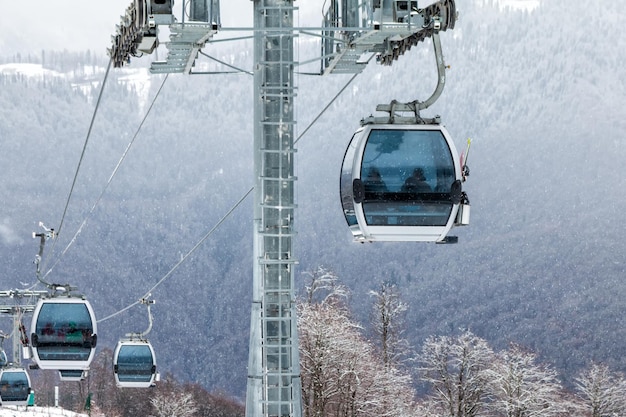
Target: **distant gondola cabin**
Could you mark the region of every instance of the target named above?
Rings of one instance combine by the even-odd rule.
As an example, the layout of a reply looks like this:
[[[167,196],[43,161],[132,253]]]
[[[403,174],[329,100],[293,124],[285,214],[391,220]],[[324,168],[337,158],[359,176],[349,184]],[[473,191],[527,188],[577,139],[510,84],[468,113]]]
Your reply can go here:
[[[0,398],[2,402],[2,405],[27,405],[30,393],[31,393],[31,384],[30,377],[24,368],[5,368],[0,371]]]
[[[153,386],[158,379],[158,374],[156,368],[156,361],[154,349],[150,343],[146,340],[121,340],[118,343],[114,352],[113,363],[114,361],[114,372],[116,384],[120,387],[139,388],[145,388]]]

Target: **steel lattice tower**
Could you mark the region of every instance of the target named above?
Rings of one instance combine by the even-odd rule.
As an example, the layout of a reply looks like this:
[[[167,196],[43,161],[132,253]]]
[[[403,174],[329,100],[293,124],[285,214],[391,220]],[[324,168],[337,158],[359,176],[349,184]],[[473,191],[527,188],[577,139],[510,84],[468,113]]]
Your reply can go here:
[[[294,65],[293,0],[255,0],[254,5],[254,153],[255,157],[254,248],[253,300],[251,321],[246,416],[288,416],[299,417],[301,413],[301,393],[294,280],[294,266],[296,262],[293,253],[295,197],[294,154],[294,110],[295,90],[293,76]]]

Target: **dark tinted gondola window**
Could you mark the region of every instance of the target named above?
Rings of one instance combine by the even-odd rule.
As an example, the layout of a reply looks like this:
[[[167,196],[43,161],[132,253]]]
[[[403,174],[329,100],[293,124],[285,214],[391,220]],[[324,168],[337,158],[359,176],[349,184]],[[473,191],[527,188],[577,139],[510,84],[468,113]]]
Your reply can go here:
[[[91,337],[93,333],[93,324],[87,306],[81,303],[44,303],[41,308],[36,324],[37,346],[39,356],[41,360],[54,360],[83,361],[88,359],[91,349]]]
[[[18,401],[26,401],[30,392],[29,382],[25,372],[3,372],[0,381],[0,396],[3,402]]]
[[[448,221],[452,207],[450,199],[450,188],[455,179],[455,175],[452,155],[442,132],[438,130],[379,130],[371,130],[364,152],[361,174],[365,191],[364,211],[368,225],[429,226],[444,226]]]

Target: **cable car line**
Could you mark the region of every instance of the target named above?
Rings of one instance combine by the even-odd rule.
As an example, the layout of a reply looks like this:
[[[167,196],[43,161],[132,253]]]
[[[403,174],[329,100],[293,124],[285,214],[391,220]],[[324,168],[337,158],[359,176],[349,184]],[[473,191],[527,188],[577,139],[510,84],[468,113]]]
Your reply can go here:
[[[343,87],[339,91],[333,98],[322,110],[304,130],[296,139],[294,142],[294,146],[298,142],[319,119],[334,102],[345,90],[359,74],[354,74]]]
[[[115,312],[101,319],[97,320],[97,324],[113,318],[127,311],[133,307],[141,303],[143,299],[149,297],[151,293],[173,274],[176,269],[182,264],[197,250],[199,246],[211,236],[225,221],[243,202],[253,191],[255,187],[251,187],[219,221],[213,227],[210,231],[202,237],[200,241],[177,262],[153,287],[148,290],[142,298]],[[354,74],[347,82],[295,140],[294,145],[303,137],[348,87],[359,74]]]
[[[69,285],[50,284],[40,277],[38,264],[38,280],[54,291],[49,298],[39,300],[33,314],[30,342],[31,349],[36,366],[42,369],[53,369],[59,371],[61,381],[79,381],[85,378],[94,355],[97,341],[97,324],[95,314],[89,302],[83,297],[71,293],[75,288]],[[74,236],[55,264],[59,261],[73,243],[104,194],[129,151],[150,112],[168,77],[166,76],[141,123],[114,170],[98,199]],[[93,115],[85,143],[63,215],[64,220],[86,149],[110,70],[110,61]],[[40,250],[37,260],[41,259],[46,239],[54,236],[54,231],[41,225],[46,232],[39,235],[41,239]],[[28,336],[21,341],[28,343]],[[59,290],[64,290],[65,294],[59,294]],[[67,354],[68,346],[72,353]]]
[[[112,60],[109,61],[98,97],[83,147],[68,196],[59,226],[56,232],[57,236],[61,231],[68,208],[78,176],[80,169],[92,131],[96,116],[100,105],[104,90],[110,71]],[[51,284],[43,280],[38,274],[37,279],[50,288]],[[51,255],[54,251],[54,248],[56,244],[56,240],[54,240],[51,251]]]
[[[126,157],[139,134],[154,105],[162,90],[170,74],[166,74],[160,86],[137,129],[131,140],[128,144],[99,196],[89,211],[86,215],[78,229],[75,233],[70,241],[51,267],[46,272],[43,277],[44,280],[48,276],[74,243],[81,232],[87,221],[94,211],[102,199],[105,193],[108,189],[112,181]]]
[[[240,72],[253,76],[254,74],[250,71],[245,70],[232,65],[227,63],[226,62],[211,56],[207,54],[200,50],[199,53],[200,54],[210,59],[223,65],[233,69],[237,71],[235,72]],[[199,73],[193,72],[195,73],[190,73],[193,74],[201,74]]]
[[[253,188],[250,188],[237,202],[198,242],[152,287],[150,288],[142,298],[143,299],[147,298],[153,291],[172,275],[174,271],[190,257],[223,223],[243,202],[248,196],[252,192]],[[137,304],[141,303],[141,299],[115,313],[98,320],[98,323],[108,320],[126,311]]]

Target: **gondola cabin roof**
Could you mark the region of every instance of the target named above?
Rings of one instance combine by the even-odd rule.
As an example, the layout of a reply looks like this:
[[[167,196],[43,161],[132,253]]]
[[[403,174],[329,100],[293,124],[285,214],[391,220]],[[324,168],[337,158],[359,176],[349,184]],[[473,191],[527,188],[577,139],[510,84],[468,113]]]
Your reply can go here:
[[[449,230],[455,225],[462,196],[461,186],[462,176],[459,156],[451,137],[443,125],[437,124],[367,124],[356,131],[351,140],[345,154],[341,172],[340,191],[344,214],[355,241],[410,241],[447,242]]]
[[[113,363],[116,384],[120,387],[135,388],[147,388],[153,386],[158,379],[158,374],[156,368],[156,358],[154,350],[149,341],[145,340],[120,340],[117,345],[114,352]]]
[[[0,398],[2,402],[2,405],[27,405],[29,396],[31,391],[31,383],[30,378],[25,369],[17,367],[13,368],[9,367],[10,368],[3,368],[0,372]]]
[[[53,297],[39,300],[35,308],[31,325],[31,345],[33,353],[33,359],[41,369],[51,369],[73,371],[88,370],[95,353],[97,338],[97,326],[94,312],[89,302],[85,299],[74,297]]]

